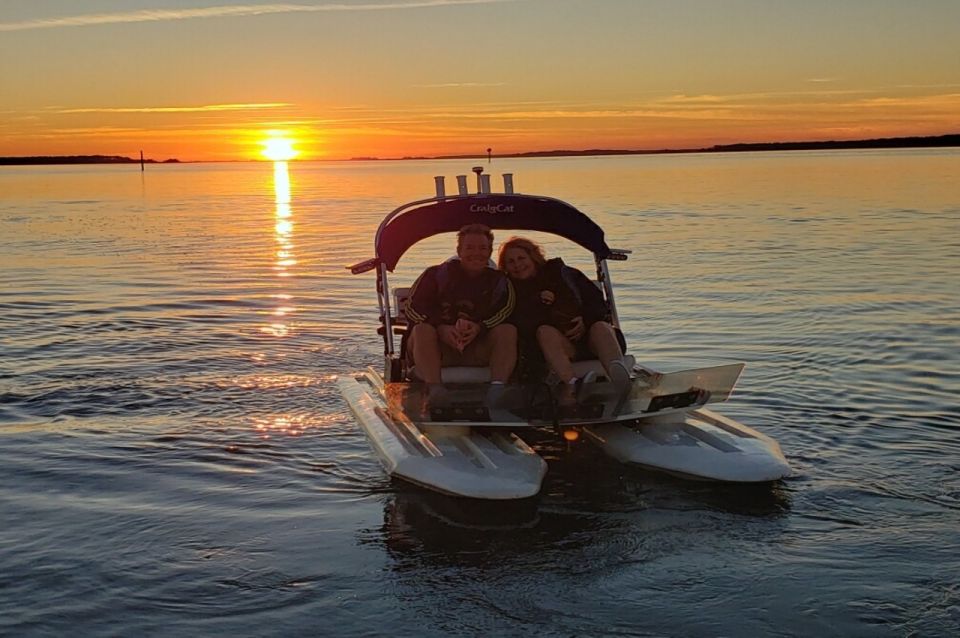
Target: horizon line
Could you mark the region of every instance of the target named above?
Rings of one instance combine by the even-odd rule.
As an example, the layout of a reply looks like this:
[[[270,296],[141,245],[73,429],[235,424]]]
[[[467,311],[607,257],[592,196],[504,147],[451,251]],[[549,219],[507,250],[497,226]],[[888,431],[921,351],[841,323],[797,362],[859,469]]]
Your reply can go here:
[[[757,142],[736,142],[705,147],[645,149],[607,149],[601,148],[579,149],[557,149],[542,151],[524,151],[512,153],[490,154],[484,152],[440,155],[391,157],[361,156],[334,158],[293,158],[284,161],[299,162],[323,161],[328,162],[355,161],[396,161],[507,158],[518,159],[544,157],[594,156],[617,155],[671,154],[790,150],[819,150],[815,148],[799,148],[820,146],[820,150],[837,150],[863,148],[945,148],[960,147],[960,131],[935,135],[920,135],[857,139],[851,140],[812,140]],[[0,164],[17,165],[12,160],[92,159],[99,158],[114,160],[106,163],[141,163],[140,159],[131,158],[123,155],[94,153],[75,155],[42,155],[0,156]],[[173,158],[162,159],[144,158],[143,161],[156,164],[262,162],[275,162],[272,160],[255,158],[196,160]],[[911,142],[931,142],[940,141],[944,144],[911,146]]]

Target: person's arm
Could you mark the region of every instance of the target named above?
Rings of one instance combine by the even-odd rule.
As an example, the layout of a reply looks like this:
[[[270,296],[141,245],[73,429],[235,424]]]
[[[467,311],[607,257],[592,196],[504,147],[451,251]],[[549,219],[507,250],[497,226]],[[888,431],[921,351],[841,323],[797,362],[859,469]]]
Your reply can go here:
[[[510,316],[513,311],[515,303],[515,292],[513,286],[508,277],[501,274],[493,292],[491,305],[488,314],[479,321],[480,326],[482,331],[490,330],[504,321]]]
[[[428,323],[437,327],[441,322],[439,298],[439,288],[435,271],[436,265],[425,270],[414,283],[405,304],[405,314],[412,323]]]
[[[587,328],[597,321],[609,321],[609,311],[603,294],[594,282],[578,269],[567,267],[577,287],[581,301],[581,315]]]

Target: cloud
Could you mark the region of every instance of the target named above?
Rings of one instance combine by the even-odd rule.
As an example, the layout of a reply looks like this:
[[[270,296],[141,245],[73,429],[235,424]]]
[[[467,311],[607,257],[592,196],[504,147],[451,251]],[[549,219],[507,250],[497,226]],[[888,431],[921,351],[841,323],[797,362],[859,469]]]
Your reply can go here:
[[[503,82],[495,83],[460,82],[449,82],[451,83],[423,84],[414,85],[415,88],[483,88],[504,86]]]
[[[346,4],[342,3],[312,4],[278,3],[251,5],[232,5],[198,8],[174,9],[148,9],[128,12],[93,14],[11,22],[0,22],[0,32],[130,23],[171,21],[201,18],[257,16],[261,15],[287,13],[361,11],[401,10],[452,6],[514,2],[518,0],[414,0],[407,2],[401,1],[365,4]]]
[[[251,103],[247,104],[223,104],[175,107],[96,107],[90,108],[52,109],[56,114],[103,113],[179,113],[257,110],[283,108],[293,106],[289,103]]]

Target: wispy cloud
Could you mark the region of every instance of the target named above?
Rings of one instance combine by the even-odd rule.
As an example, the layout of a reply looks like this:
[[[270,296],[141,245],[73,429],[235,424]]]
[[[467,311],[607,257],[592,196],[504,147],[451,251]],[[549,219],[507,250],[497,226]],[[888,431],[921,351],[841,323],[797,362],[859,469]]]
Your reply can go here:
[[[449,83],[423,84],[414,85],[414,88],[483,88],[504,86],[503,82],[495,83],[460,82],[451,82]]]
[[[453,6],[514,2],[518,0],[414,0],[409,2],[402,1],[362,4],[328,3],[320,4],[275,3],[251,5],[229,5],[210,7],[178,9],[149,9],[127,12],[92,14],[10,22],[0,22],[0,32],[131,23],[171,21],[204,18],[257,16],[262,15],[288,13],[365,11],[401,10]]]
[[[139,107],[100,107],[63,109],[59,108],[51,109],[54,113],[65,114],[96,113],[179,113],[235,111],[275,109],[294,106],[289,103],[250,103],[246,104],[222,104],[191,106]]]

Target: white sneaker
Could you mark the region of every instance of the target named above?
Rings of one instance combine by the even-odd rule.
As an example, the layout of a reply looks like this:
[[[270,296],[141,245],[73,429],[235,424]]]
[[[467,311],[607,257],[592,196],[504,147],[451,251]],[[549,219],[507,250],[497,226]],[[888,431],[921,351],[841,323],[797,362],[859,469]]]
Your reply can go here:
[[[489,407],[494,408],[501,407],[501,403],[507,387],[503,384],[490,384],[487,390],[485,398],[485,404]]]

